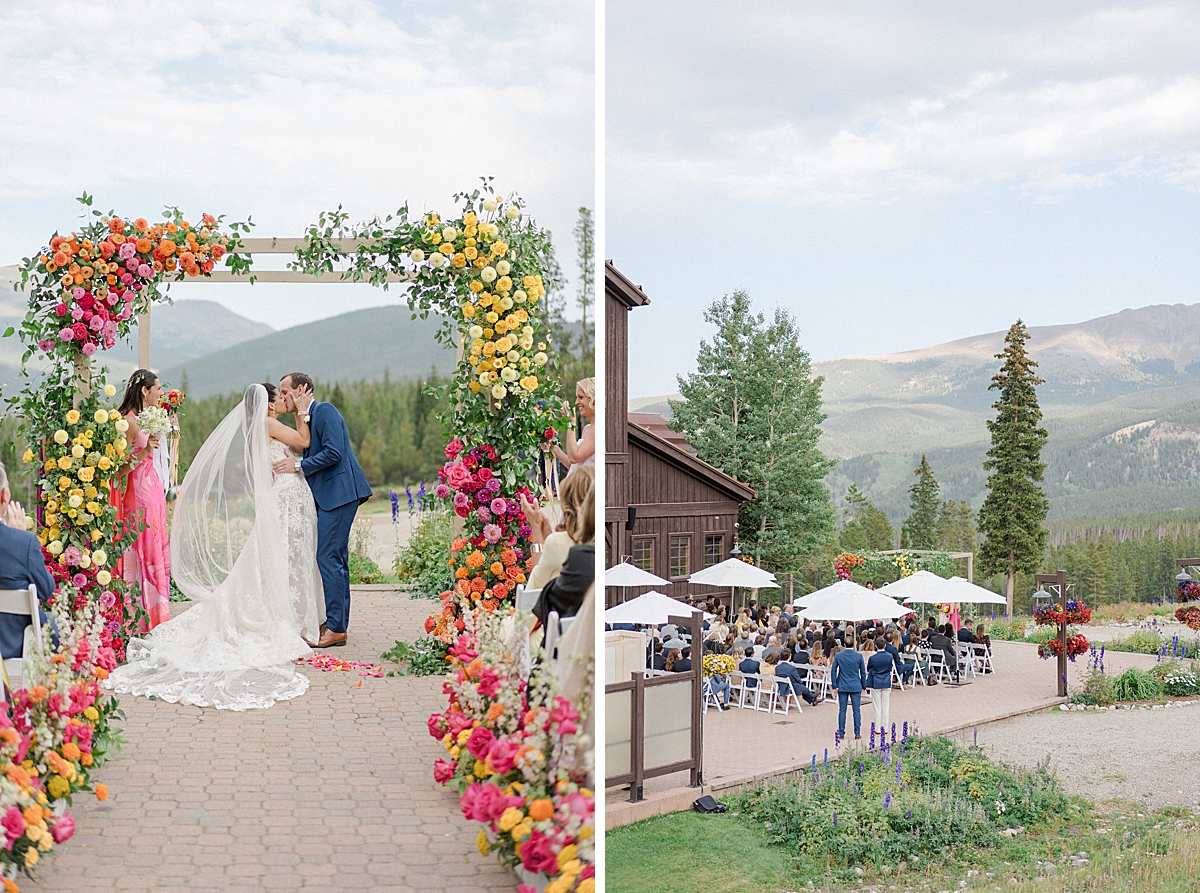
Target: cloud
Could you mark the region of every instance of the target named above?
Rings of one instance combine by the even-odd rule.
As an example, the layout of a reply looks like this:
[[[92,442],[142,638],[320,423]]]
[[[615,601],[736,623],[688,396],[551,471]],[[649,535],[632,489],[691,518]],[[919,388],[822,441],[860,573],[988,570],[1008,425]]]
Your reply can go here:
[[[679,189],[712,189],[736,200],[797,205],[881,201],[1008,183],[1034,202],[1052,200],[1070,191],[1102,188],[1126,178],[1151,178],[1194,190],[1199,179],[1195,157],[1200,146],[1200,89],[1196,48],[1180,37],[1200,27],[1200,10],[1169,3],[1100,8],[1072,4],[1031,9],[1018,4],[960,15],[941,3],[908,12],[874,4],[843,4],[834,12],[767,4],[754,14],[700,16],[706,27],[652,45],[660,20],[639,18],[641,46],[622,46],[621,40],[639,41],[629,17],[635,7],[619,2],[607,13],[610,53],[608,181],[627,194],[664,197]]]
[[[258,235],[295,235],[321,211],[341,203],[357,219],[394,210],[408,199],[416,209],[450,207],[453,193],[474,187],[481,175],[495,175],[498,189],[522,193],[539,222],[554,232],[564,269],[573,272],[570,232],[578,206],[594,204],[594,12],[591,2],[539,0],[460,12],[413,3],[378,3],[365,0],[213,0],[207,4],[23,3],[0,7],[0,55],[6,75],[0,81],[0,263],[32,251],[56,227],[70,227],[70,198],[87,189],[105,209],[150,216],[165,203],[256,219]]]

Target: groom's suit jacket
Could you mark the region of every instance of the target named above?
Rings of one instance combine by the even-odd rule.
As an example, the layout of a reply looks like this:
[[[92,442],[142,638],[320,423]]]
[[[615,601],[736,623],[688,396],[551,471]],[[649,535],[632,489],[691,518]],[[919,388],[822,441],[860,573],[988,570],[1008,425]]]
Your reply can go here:
[[[340,413],[331,404],[314,401],[309,408],[311,436],[310,446],[304,452],[301,468],[306,477],[318,508],[327,512],[355,502],[362,504],[373,494],[352,449],[346,424]]]
[[[0,525],[0,590],[27,589],[31,583],[36,585],[39,600],[44,601],[55,591],[55,581],[46,567],[38,541],[32,533]],[[24,630],[30,623],[29,618],[16,615],[0,613],[0,651],[4,658],[20,657],[22,653]]]

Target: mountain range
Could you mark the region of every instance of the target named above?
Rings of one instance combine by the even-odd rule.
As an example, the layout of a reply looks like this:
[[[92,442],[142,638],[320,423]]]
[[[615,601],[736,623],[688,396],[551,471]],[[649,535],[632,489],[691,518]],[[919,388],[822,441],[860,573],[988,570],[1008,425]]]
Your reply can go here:
[[[1050,436],[1044,455],[1052,518],[1200,507],[1200,304],[1146,306],[1075,324],[1031,328],[1028,349],[1044,382],[1037,390]],[[978,509],[987,490],[982,464],[989,441],[986,426],[996,394],[987,387],[999,367],[1005,332],[1000,331],[882,357],[850,357],[812,364],[815,372],[825,378],[822,449],[840,461],[827,481],[836,499],[854,482],[895,521],[908,514],[908,487],[921,454],[927,454],[946,498],[965,499]],[[666,396],[630,400],[630,409],[669,413]]]
[[[453,368],[453,353],[434,341],[437,319],[414,319],[406,307],[388,306],[350,312],[316,322],[276,331],[269,325],[248,319],[215,302],[206,300],[186,300],[156,306],[152,313],[151,340],[151,366],[171,386],[185,386],[189,396],[196,398],[241,391],[250,381],[275,380],[290,371],[305,371],[324,382],[382,379],[386,375],[399,379],[428,375],[433,368],[445,374]],[[19,325],[27,310],[24,293],[12,290],[20,275],[16,266],[0,266],[0,330]],[[137,329],[127,339],[102,355],[112,372],[112,380],[130,375],[137,365]],[[0,387],[16,382],[23,347],[17,338],[0,339]]]

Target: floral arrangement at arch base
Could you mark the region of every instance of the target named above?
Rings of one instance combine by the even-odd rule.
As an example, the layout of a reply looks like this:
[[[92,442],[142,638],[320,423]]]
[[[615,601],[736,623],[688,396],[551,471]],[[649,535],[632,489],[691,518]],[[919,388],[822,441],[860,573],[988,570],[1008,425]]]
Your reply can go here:
[[[591,709],[590,703],[572,704],[558,691],[553,665],[529,651],[525,614],[480,613],[471,631],[459,636],[449,652],[452,671],[445,684],[450,706],[429,718],[429,733],[443,744],[448,758],[436,762],[433,775],[439,783],[458,789],[463,816],[484,825],[477,838],[481,854],[496,853],[504,863],[549,876],[546,893],[594,893],[595,795],[585,784],[590,770],[591,740],[581,731],[582,715]]]

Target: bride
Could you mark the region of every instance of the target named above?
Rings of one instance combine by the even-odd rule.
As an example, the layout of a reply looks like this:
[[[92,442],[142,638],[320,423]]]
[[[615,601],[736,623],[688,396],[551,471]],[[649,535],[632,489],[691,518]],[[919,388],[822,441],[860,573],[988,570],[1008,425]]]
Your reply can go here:
[[[308,444],[309,430],[300,417],[294,431],[275,418],[285,408],[273,385],[253,384],[246,390],[243,402],[228,414],[198,452],[178,492],[170,535],[173,578],[181,591],[195,603],[187,611],[155,628],[145,639],[130,640],[127,663],[114,671],[104,684],[116,691],[194,705],[240,710],[263,707],[304,694],[310,682],[293,667],[295,659],[310,652],[308,641],[317,641],[319,624],[324,620],[323,594],[316,564],[316,509],[304,475],[272,475],[272,462],[291,448],[302,449]]]

